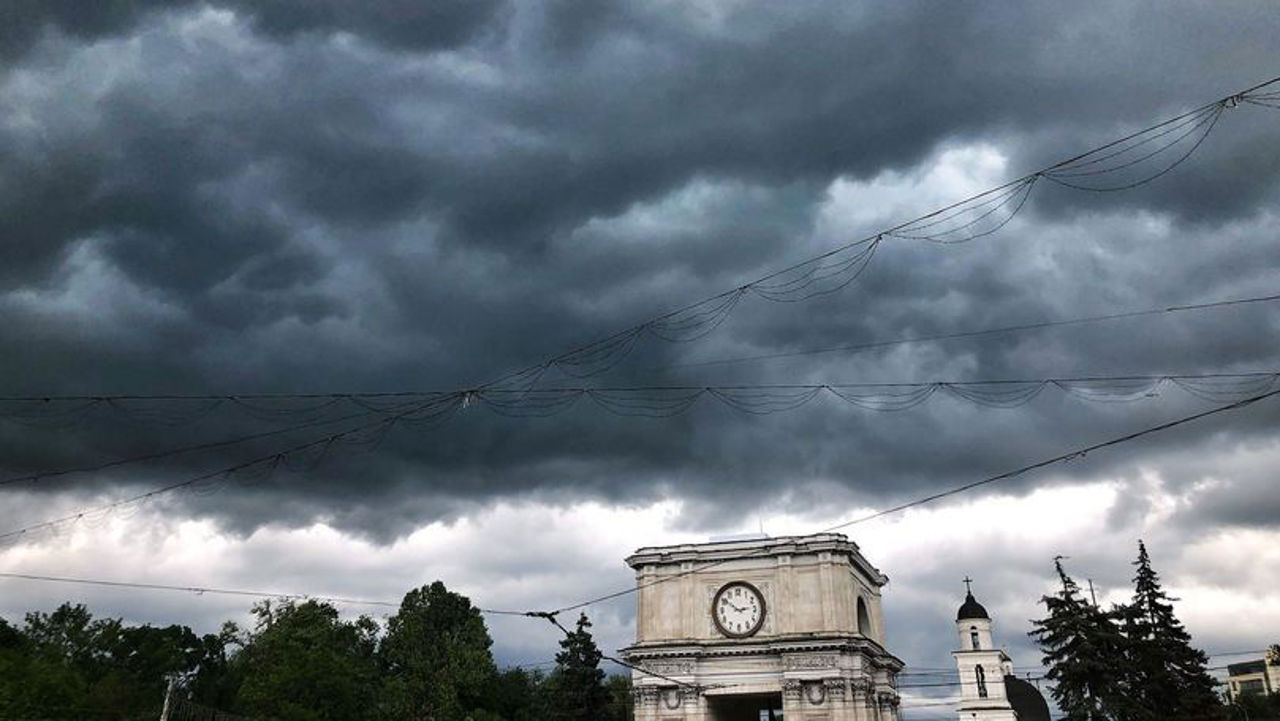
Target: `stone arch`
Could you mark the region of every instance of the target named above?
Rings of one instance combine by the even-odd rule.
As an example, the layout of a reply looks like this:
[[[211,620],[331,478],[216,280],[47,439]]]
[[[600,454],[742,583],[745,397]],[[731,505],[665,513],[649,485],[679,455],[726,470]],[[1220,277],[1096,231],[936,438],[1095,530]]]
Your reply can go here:
[[[859,596],[856,603],[857,625],[857,629],[863,636],[872,637],[872,624],[866,603],[863,598]]]

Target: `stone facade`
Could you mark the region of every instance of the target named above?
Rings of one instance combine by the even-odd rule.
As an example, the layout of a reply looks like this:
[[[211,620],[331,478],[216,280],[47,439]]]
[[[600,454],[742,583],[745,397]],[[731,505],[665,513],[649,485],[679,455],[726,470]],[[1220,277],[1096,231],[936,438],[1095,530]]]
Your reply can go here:
[[[889,580],[862,557],[857,546],[841,534],[820,534],[812,536],[756,539],[640,549],[626,560],[636,573],[638,587],[636,643],[623,652],[628,661],[645,670],[633,672],[637,721],[758,721],[758,717],[745,710],[755,703],[783,709],[786,721],[898,721],[896,676],[903,663],[886,651],[880,590]],[[758,632],[748,638],[730,638],[719,630],[712,616],[713,599],[723,586],[744,581],[760,591],[766,610]]]

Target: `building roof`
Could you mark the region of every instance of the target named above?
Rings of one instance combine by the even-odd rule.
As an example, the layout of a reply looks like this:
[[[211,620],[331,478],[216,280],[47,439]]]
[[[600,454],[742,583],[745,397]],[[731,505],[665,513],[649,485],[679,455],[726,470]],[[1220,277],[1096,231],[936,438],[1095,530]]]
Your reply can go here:
[[[625,560],[629,566],[638,570],[644,566],[663,566],[722,562],[746,558],[759,559],[781,556],[817,555],[823,553],[846,557],[872,583],[882,586],[888,583],[888,577],[869,563],[861,553],[858,545],[840,533],[819,533],[805,536],[753,537],[640,548]]]
[[[1018,721],[1050,721],[1050,714],[1048,704],[1038,689],[1032,684],[1009,674],[1004,679],[1008,699],[1017,715]]]
[[[990,616],[986,610],[974,597],[969,591],[963,604],[959,609],[957,613],[957,621],[976,619],[981,619],[990,620]]]
[[[1228,672],[1229,676],[1237,676],[1255,674],[1263,674],[1266,670],[1264,660],[1256,660],[1254,661],[1243,662],[1228,665]]]

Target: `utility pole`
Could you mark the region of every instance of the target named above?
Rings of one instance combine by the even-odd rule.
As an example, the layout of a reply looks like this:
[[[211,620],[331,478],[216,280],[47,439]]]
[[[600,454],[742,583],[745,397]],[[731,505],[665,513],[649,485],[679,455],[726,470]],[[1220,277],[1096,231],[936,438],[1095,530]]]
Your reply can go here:
[[[162,709],[160,717],[160,721],[169,721],[171,708],[171,703],[174,691],[177,685],[178,679],[176,675],[169,676]]]

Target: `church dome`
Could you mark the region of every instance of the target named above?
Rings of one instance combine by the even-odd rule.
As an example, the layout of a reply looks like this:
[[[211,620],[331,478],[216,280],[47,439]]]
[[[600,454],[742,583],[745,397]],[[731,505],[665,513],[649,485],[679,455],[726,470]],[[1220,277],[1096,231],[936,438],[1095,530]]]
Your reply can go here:
[[[1018,721],[1050,721],[1049,707],[1043,696],[1035,686],[1012,675],[1007,675],[1005,679],[1006,694],[1011,706],[1017,714]]]
[[[957,621],[976,619],[991,620],[986,610],[974,597],[971,592],[967,593],[965,601],[959,609],[957,613]]]

